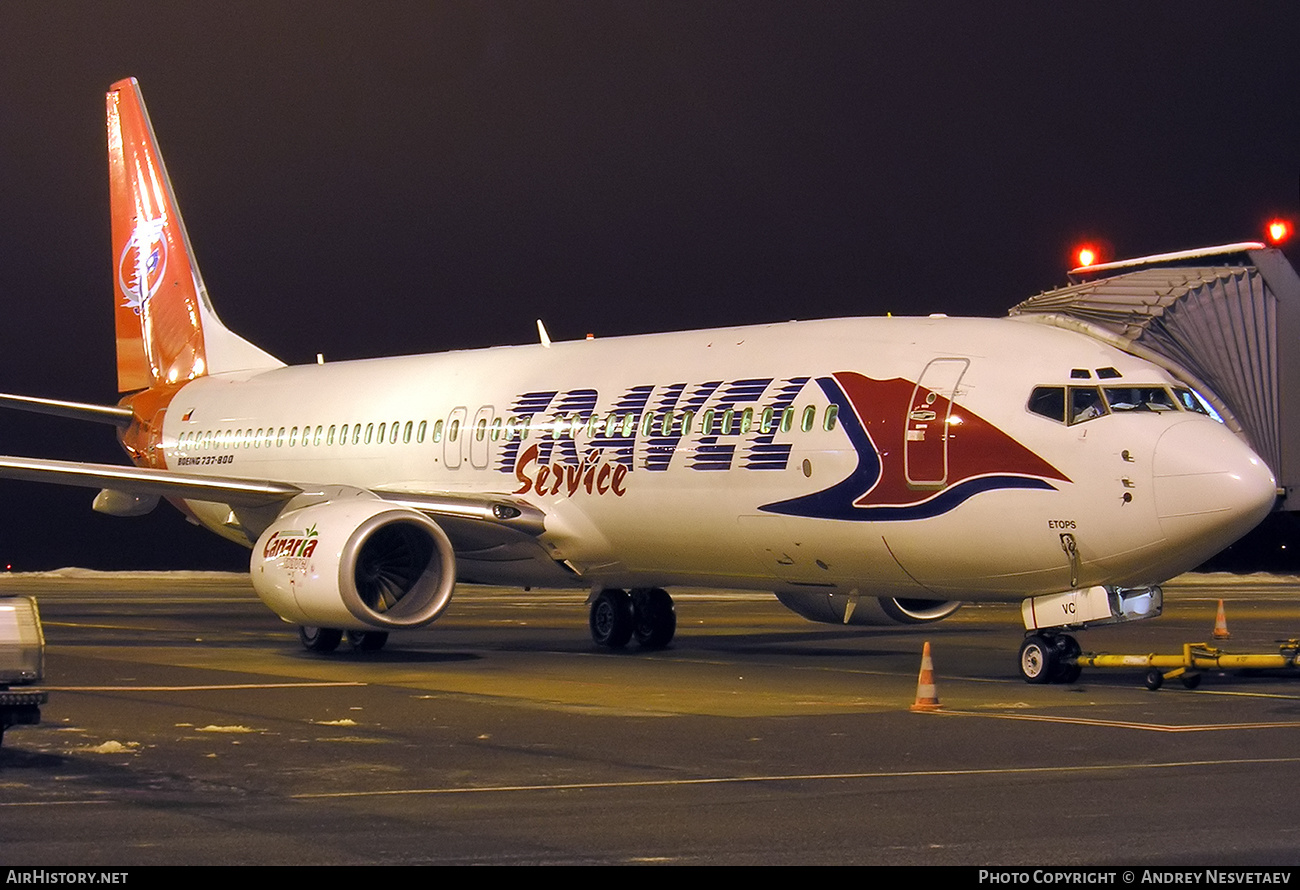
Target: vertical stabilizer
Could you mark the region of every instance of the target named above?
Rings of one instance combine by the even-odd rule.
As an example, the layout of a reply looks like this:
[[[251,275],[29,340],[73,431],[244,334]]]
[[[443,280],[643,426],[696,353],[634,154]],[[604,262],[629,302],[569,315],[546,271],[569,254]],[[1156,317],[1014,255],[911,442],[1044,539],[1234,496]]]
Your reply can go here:
[[[211,373],[280,367],[283,363],[226,329],[209,302],[137,82],[132,78],[115,83],[107,95],[107,120],[114,269],[115,315],[119,392],[180,383]]]

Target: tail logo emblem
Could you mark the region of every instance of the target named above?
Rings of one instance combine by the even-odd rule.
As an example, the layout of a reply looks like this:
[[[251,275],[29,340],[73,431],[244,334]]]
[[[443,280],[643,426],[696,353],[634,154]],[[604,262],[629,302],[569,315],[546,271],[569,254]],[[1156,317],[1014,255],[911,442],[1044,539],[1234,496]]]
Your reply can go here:
[[[118,265],[119,284],[124,300],[123,306],[140,314],[145,304],[157,291],[162,282],[167,260],[167,244],[163,233],[166,223],[165,218],[139,221],[123,250]]]

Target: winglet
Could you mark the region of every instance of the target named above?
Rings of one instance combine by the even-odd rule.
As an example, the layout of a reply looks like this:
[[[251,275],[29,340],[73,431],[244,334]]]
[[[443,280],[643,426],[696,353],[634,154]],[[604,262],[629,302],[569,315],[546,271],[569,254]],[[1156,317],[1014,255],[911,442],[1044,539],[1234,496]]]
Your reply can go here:
[[[539,317],[536,322],[541,345],[545,348],[550,348],[552,342],[543,322]]]

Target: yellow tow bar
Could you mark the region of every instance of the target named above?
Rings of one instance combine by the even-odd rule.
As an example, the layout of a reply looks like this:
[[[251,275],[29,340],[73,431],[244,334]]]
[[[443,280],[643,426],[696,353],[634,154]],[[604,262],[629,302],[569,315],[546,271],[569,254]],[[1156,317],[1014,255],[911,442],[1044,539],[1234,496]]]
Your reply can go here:
[[[1279,643],[1279,654],[1230,654],[1206,643],[1184,643],[1182,655],[1161,655],[1157,654],[1127,655],[1100,653],[1081,653],[1075,661],[1081,667],[1112,668],[1127,668],[1142,667],[1148,669],[1145,680],[1147,688],[1153,691],[1159,689],[1165,680],[1180,679],[1186,688],[1193,689],[1200,684],[1202,670],[1260,669],[1285,669],[1300,668],[1300,640],[1290,639]]]

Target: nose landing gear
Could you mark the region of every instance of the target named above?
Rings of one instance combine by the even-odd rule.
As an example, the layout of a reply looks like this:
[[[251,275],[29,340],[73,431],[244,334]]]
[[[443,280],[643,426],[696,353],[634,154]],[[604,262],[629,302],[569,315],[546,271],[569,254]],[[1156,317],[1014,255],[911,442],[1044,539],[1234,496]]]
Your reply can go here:
[[[1022,602],[1021,611],[1027,633],[1019,653],[1020,673],[1027,683],[1075,683],[1083,671],[1079,661],[1082,651],[1076,639],[1064,631],[1154,618],[1162,612],[1163,598],[1160,587],[1127,588],[1095,586],[1028,598]],[[1074,554],[1077,549],[1073,536],[1062,534],[1062,547]]]

